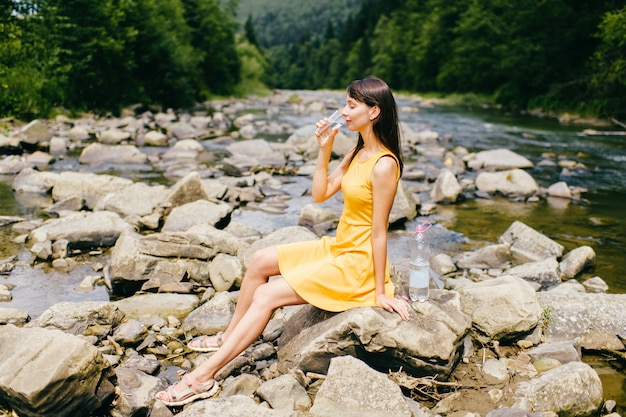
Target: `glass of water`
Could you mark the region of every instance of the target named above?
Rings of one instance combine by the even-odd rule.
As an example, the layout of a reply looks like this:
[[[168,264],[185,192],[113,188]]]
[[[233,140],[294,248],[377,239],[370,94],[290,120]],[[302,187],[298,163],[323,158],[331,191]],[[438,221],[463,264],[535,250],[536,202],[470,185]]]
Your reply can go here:
[[[344,124],[344,118],[338,110],[331,114],[328,118],[328,123],[321,128],[315,131],[322,136],[329,136],[334,129],[338,129]]]

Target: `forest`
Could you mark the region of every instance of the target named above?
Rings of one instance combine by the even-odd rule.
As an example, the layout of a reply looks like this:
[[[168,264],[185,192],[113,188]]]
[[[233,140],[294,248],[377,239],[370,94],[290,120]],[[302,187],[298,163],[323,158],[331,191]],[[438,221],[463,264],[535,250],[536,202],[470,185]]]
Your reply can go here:
[[[0,117],[32,118],[48,116],[60,111],[118,112],[124,107],[135,104],[183,109],[213,97],[256,94],[274,89],[343,89],[351,81],[371,74],[383,78],[397,91],[443,96],[478,97],[486,103],[520,111],[537,110],[547,113],[577,113],[585,116],[619,120],[626,120],[626,2],[622,0],[378,0],[319,0],[315,2],[262,0],[105,0],[98,2],[81,0],[0,0],[0,35],[4,38],[0,51]]]

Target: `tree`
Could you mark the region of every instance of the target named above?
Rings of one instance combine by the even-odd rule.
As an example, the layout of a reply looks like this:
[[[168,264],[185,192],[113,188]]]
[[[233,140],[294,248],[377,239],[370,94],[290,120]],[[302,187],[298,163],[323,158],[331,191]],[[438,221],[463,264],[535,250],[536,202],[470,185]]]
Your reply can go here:
[[[619,118],[626,118],[626,6],[620,10],[606,13],[601,21],[597,35],[601,42],[591,59],[593,74],[590,84],[591,91],[595,98],[596,107],[595,111],[604,116]]]
[[[250,44],[255,46],[257,47],[259,46],[257,37],[254,28],[253,20],[252,19],[252,15],[250,14],[247,19],[244,25],[244,30],[245,36],[247,40]]]
[[[224,12],[216,0],[184,0],[186,25],[190,28],[191,44],[194,49],[194,53],[199,59],[198,68],[199,74],[204,87],[203,95],[206,97],[209,93],[222,94],[229,94],[233,92],[235,86],[240,80],[241,63],[236,51],[235,32],[236,24],[234,17]]]
[[[72,108],[103,109],[115,108],[135,95],[136,82],[133,77],[134,61],[133,47],[137,31],[126,23],[127,14],[133,2],[129,0],[103,0],[95,3],[87,0],[45,0],[38,3],[42,17],[50,29],[46,41],[53,47],[58,48],[58,60],[51,76],[60,81],[64,91],[62,105]]]

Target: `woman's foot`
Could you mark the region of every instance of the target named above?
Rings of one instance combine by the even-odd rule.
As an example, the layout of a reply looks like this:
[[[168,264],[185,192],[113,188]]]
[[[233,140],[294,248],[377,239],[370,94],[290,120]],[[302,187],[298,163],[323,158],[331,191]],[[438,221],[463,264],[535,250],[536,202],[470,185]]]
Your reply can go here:
[[[203,399],[211,397],[216,393],[219,388],[218,382],[212,379],[204,383],[199,383],[192,380],[190,376],[186,374],[183,377],[181,382],[169,387],[165,390],[157,393],[155,397],[167,406],[181,406],[199,399]]]
[[[202,335],[192,339],[188,342],[188,348],[193,351],[202,352],[213,352],[218,350],[222,345],[224,341],[222,336],[223,332],[219,332],[215,335],[211,336]]]

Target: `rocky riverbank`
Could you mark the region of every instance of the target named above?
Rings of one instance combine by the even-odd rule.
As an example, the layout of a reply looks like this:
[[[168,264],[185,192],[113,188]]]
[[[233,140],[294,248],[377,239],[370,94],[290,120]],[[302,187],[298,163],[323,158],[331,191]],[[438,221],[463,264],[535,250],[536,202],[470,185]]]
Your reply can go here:
[[[17,233],[14,243],[29,248],[35,262],[69,273],[85,257],[95,271],[84,278],[80,291],[106,284],[114,302],[57,303],[33,320],[27,311],[0,307],[0,405],[21,415],[168,416],[332,416],[399,416],[602,415],[616,412],[615,402],[605,397],[597,372],[581,360],[584,351],[600,351],[623,355],[626,332],[626,294],[611,294],[600,276],[581,281],[581,273],[595,263],[595,252],[585,245],[566,252],[561,244],[517,221],[491,245],[452,255],[440,254],[431,259],[431,268],[444,287],[432,289],[430,301],[413,304],[409,323],[379,308],[361,308],[334,315],[308,306],[279,309],[259,340],[220,372],[221,389],[217,397],[174,410],[154,401],[154,395],[207,357],[187,350],[186,341],[197,334],[212,334],[225,328],[236,303],[238,288],[253,251],[275,243],[314,239],[334,229],[340,213],[313,203],[302,208],[298,224],[263,233],[233,219],[237,210],[252,209],[281,214],[291,199],[285,188],[295,177],[309,177],[315,164],[316,144],[312,126],[299,127],[271,122],[264,116],[288,107],[297,113],[324,115],[340,102],[311,100],[276,93],[272,98],[212,102],[192,113],[155,112],[137,107],[118,118],[64,117],[14,127],[0,137],[0,174],[14,176],[13,192],[40,208],[41,218],[0,217],[0,225]],[[407,163],[390,219],[392,226],[435,213],[441,206],[469,198],[504,196],[520,203],[546,198],[579,199],[584,191],[560,181],[544,189],[525,171],[533,163],[506,148],[474,153],[460,147],[448,149],[449,140],[432,131],[413,131],[404,125],[403,136]],[[122,166],[163,173],[172,185],[155,184],[106,173]],[[10,283],[0,285],[0,298],[11,299],[10,274],[16,259],[0,259],[0,270]],[[47,169],[53,161],[78,153],[79,169],[56,171]],[[340,133],[335,144],[336,163],[353,144],[353,139]],[[398,261],[391,270],[401,293],[408,265]],[[278,135],[289,136],[284,143],[262,139]],[[450,233],[435,225],[436,234]]]

